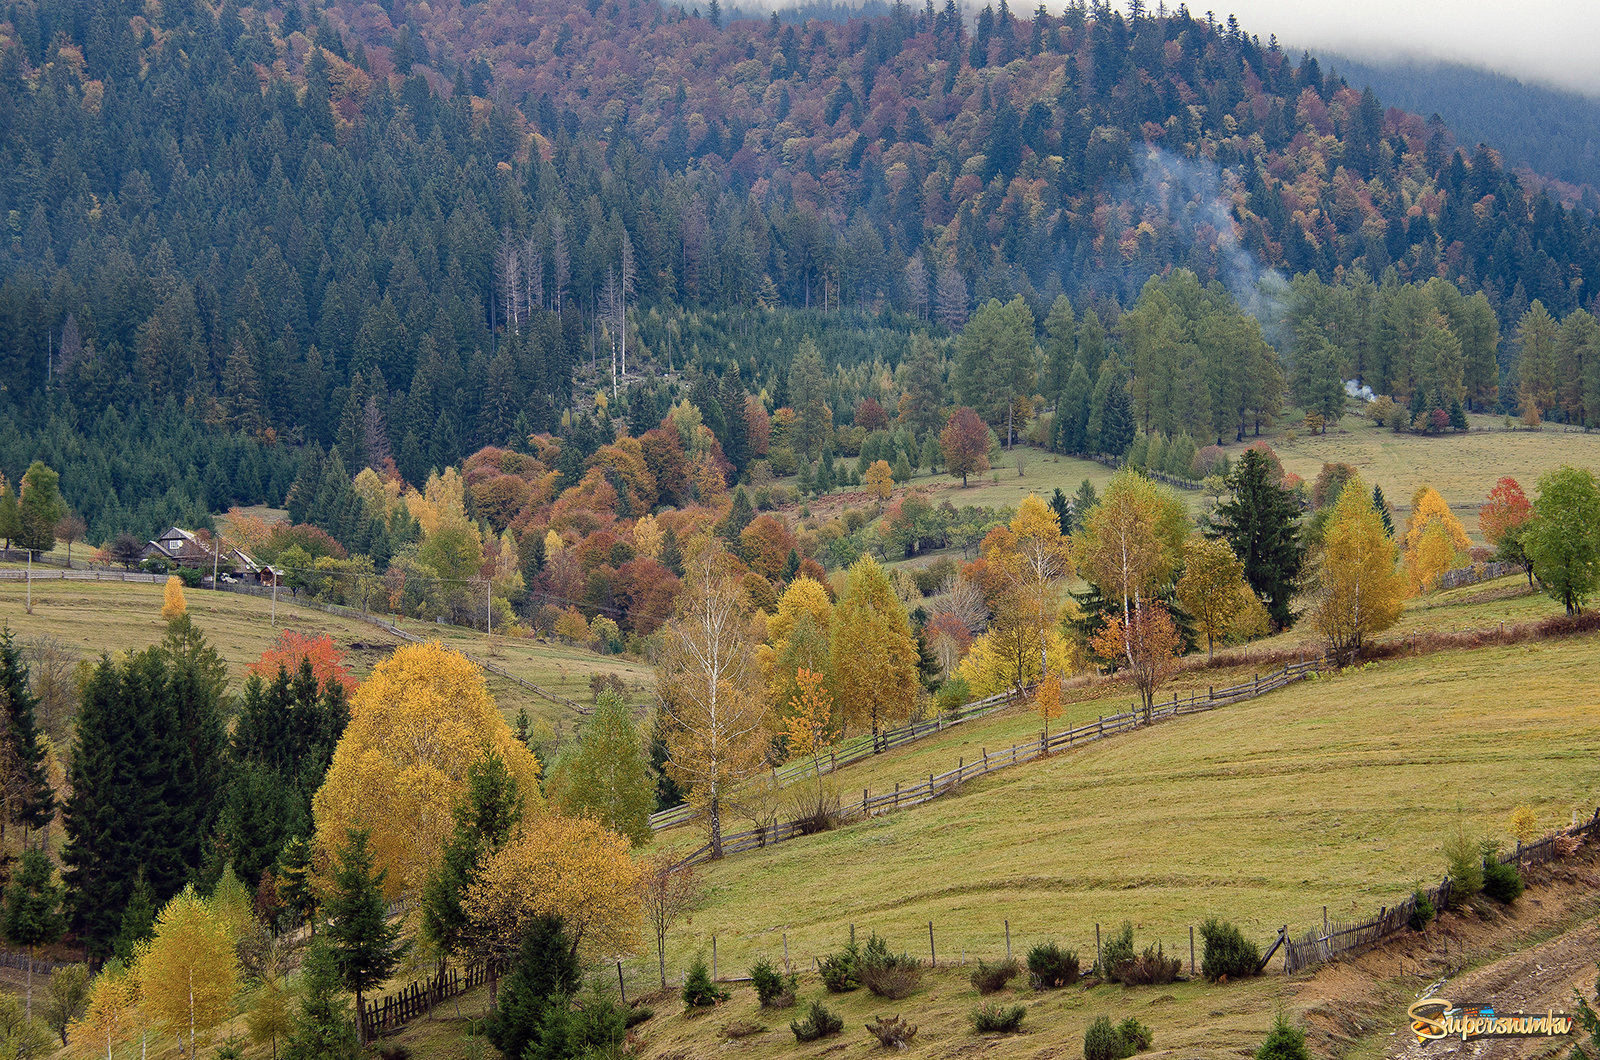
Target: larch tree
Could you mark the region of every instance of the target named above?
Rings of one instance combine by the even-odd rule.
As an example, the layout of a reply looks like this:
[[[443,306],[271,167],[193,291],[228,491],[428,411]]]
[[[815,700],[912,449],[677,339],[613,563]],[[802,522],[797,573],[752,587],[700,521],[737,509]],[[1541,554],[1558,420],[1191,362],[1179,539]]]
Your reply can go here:
[[[584,722],[575,741],[565,746],[550,768],[545,790],[553,805],[570,816],[590,817],[639,846],[651,836],[649,817],[654,805],[654,787],[650,777],[648,756],[643,739],[629,710],[615,690],[607,689],[599,694],[593,713]]]
[[[1315,572],[1315,589],[1311,613],[1312,625],[1328,640],[1331,652],[1342,664],[1358,656],[1365,640],[1397,622],[1406,593],[1406,577],[1397,567],[1397,545],[1388,535],[1368,493],[1358,477],[1347,483],[1325,528]]]
[[[592,820],[549,813],[524,822],[516,835],[487,859],[467,895],[466,908],[476,951],[490,959],[506,959],[515,953],[531,922],[542,915],[560,917],[574,949],[588,960],[619,956],[636,948],[641,914],[638,865],[632,860],[629,841]]]
[[[182,580],[175,575],[170,575],[166,580],[163,597],[162,618],[170,622],[182,617],[187,612],[187,607]]]
[[[1183,573],[1177,582],[1176,589],[1179,601],[1194,620],[1195,628],[1206,637],[1208,658],[1213,657],[1215,641],[1233,630],[1236,620],[1248,605],[1253,593],[1245,579],[1243,566],[1225,541],[1192,535],[1185,544]]]
[[[489,694],[481,671],[466,657],[436,643],[403,646],[376,667],[351,700],[350,720],[336,747],[323,785],[312,799],[318,846],[328,853],[343,841],[350,827],[368,830],[373,859],[385,873],[385,898],[420,892],[454,824],[453,810],[467,790],[469,767],[492,747],[531,804],[537,801],[539,764],[527,747],[518,741]]]
[[[238,984],[238,962],[235,950],[236,940],[228,924],[189,886],[168,903],[157,918],[154,936],[138,959],[136,969],[142,1002],[155,1020],[180,1037],[188,1035],[188,1056],[195,1056],[196,1041],[227,1019]]]
[[[765,704],[747,600],[740,582],[726,571],[726,556],[709,548],[696,559],[681,590],[673,620],[665,626],[657,670],[657,685],[664,712],[668,775],[689,789],[690,798],[705,814],[713,857],[721,857],[723,802],[733,787],[759,767],[766,743]]]
[[[252,1041],[258,1044],[266,1043],[270,1045],[272,1059],[276,1060],[279,1040],[287,1037],[292,1027],[288,992],[284,988],[282,981],[275,975],[267,975],[255,989],[246,1019],[247,1030]]]
[[[840,717],[849,727],[870,728],[876,743],[881,726],[897,724],[910,716],[916,700],[920,654],[903,604],[882,567],[868,555],[849,567],[844,588],[834,609],[831,637],[831,669]]]
[[[1524,532],[1524,546],[1533,565],[1535,575],[1551,597],[1563,604],[1568,615],[1575,615],[1600,586],[1600,487],[1593,472],[1565,465],[1540,477],[1532,520]]]
[[[960,476],[964,488],[968,483],[968,475],[981,474],[989,468],[989,431],[982,419],[972,408],[963,406],[953,413],[940,432],[940,447],[948,474],[952,477]]]

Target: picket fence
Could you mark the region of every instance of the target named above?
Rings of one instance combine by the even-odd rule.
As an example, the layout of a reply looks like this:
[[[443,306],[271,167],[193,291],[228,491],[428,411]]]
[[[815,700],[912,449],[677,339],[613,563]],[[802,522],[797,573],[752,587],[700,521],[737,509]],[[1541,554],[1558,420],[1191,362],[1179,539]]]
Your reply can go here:
[[[504,966],[492,968],[488,963],[477,963],[463,969],[449,968],[428,979],[417,981],[396,993],[362,1004],[360,1014],[364,1040],[369,1041],[376,1037],[397,1031],[410,1021],[426,1013],[446,1000],[456,997],[489,981],[491,971],[504,972]]]
[[[1285,927],[1280,933],[1280,941],[1285,948],[1284,973],[1290,974],[1328,962],[1359,955],[1408,929],[1417,906],[1414,893],[1395,907],[1382,907],[1376,916],[1362,921],[1325,920],[1321,930],[1313,929],[1297,938],[1289,938]],[[1556,859],[1561,839],[1600,832],[1600,806],[1594,815],[1590,820],[1526,845],[1519,842],[1516,849],[1500,857],[1502,864],[1540,864]],[[1439,884],[1423,892],[1437,911],[1449,907],[1452,881],[1446,876]]]
[[[875,794],[864,788],[860,801],[844,804],[830,814],[830,824],[870,818],[925,803],[952,790],[968,780],[1000,769],[1022,764],[1057,750],[1070,748],[1150,724],[1246,700],[1303,679],[1326,666],[1330,660],[1321,658],[1284,665],[1281,669],[1235,686],[1197,691],[1184,698],[1175,693],[1170,701],[1154,706],[1148,716],[1136,702],[1128,712],[1098,718],[1095,722],[1053,733],[992,753],[986,747],[970,766],[961,757],[956,768],[942,774],[930,774],[927,780],[908,787],[897,784],[894,791]],[[705,863],[722,856],[763,848],[818,831],[822,824],[813,818],[800,818],[722,836],[720,854],[709,841],[676,863],[679,867]]]

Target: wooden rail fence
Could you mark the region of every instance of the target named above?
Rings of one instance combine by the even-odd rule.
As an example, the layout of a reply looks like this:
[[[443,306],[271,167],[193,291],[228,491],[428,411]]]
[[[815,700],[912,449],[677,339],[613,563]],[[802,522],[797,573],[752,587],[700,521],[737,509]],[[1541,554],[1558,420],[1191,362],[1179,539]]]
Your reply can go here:
[[[985,748],[970,766],[962,758],[954,769],[905,788],[897,784],[894,791],[875,794],[864,788],[861,799],[841,806],[834,815],[838,822],[865,819],[924,803],[945,794],[967,780],[1000,769],[1022,764],[1057,750],[1067,749],[1160,721],[1210,710],[1225,704],[1247,700],[1296,682],[1327,665],[1325,658],[1286,665],[1276,671],[1241,684],[1182,697],[1174,693],[1171,701],[1155,705],[1147,718],[1138,703],[1128,711],[1054,733],[992,753]],[[798,819],[722,836],[721,856],[774,845],[818,830],[811,819]],[[679,867],[713,861],[713,847],[709,841],[678,862]]]
[[[365,1040],[391,1033],[445,1001],[460,995],[489,981],[491,969],[487,963],[478,963],[463,969],[450,968],[428,979],[416,981],[396,993],[363,1004],[360,1015]]]
[[[1414,893],[1395,907],[1382,907],[1376,916],[1360,921],[1325,920],[1320,930],[1314,929],[1296,938],[1288,938],[1286,927],[1279,935],[1285,947],[1284,972],[1289,974],[1324,963],[1363,953],[1408,928],[1417,906]],[[1515,850],[1501,856],[1502,864],[1542,864],[1559,856],[1559,844],[1563,839],[1600,832],[1600,806],[1590,820],[1526,845],[1519,843]],[[1439,884],[1423,892],[1437,911],[1449,906],[1452,885],[1450,878],[1445,877]]]

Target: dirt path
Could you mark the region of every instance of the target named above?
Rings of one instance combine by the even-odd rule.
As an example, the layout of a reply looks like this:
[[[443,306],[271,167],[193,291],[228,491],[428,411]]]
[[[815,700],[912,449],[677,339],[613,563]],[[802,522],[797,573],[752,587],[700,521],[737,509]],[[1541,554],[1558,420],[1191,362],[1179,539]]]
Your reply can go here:
[[[1527,893],[1509,910],[1486,900],[1467,910],[1442,914],[1425,932],[1411,933],[1352,961],[1327,966],[1297,985],[1294,1005],[1304,1013],[1314,1053],[1321,1056],[1383,1057],[1387,1060],[1509,1060],[1567,1054],[1577,1038],[1442,1040],[1419,1045],[1408,1030],[1405,1015],[1408,1004],[1430,992],[1459,1004],[1492,1004],[1498,1011],[1574,1011],[1574,989],[1593,999],[1600,947],[1600,844],[1587,844],[1569,859],[1526,871]]]

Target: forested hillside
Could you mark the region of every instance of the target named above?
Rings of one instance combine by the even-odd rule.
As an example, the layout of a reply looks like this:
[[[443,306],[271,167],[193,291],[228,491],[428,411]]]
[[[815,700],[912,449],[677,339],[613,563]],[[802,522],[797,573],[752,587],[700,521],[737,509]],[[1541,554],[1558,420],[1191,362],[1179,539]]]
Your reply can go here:
[[[339,447],[345,468],[393,465],[414,486],[484,445],[520,445],[545,430],[571,438],[565,485],[603,439],[583,436],[583,414],[614,379],[690,369],[712,394],[733,359],[769,412],[788,403],[788,364],[803,333],[816,337],[826,368],[897,364],[912,332],[958,329],[976,303],[1022,297],[1041,326],[1059,292],[1098,310],[1113,355],[1132,364],[1118,318],[1149,276],[1182,267],[1225,284],[1246,310],[1270,317],[1283,308],[1253,294],[1262,269],[1313,273],[1329,284],[1353,268],[1387,285],[1441,278],[1483,295],[1506,336],[1536,298],[1558,317],[1588,302],[1600,278],[1600,229],[1541,192],[1529,195],[1489,151],[1458,151],[1449,129],[1384,106],[1231,24],[1079,7],[1022,20],[1003,5],[965,25],[951,5],[838,21],[728,23],[637,0],[561,6],[523,2],[264,5],[17,0],[0,20],[0,207],[8,229],[0,264],[0,453],[12,481],[35,456],[51,462],[96,540],[234,503],[281,502],[300,446]],[[651,427],[693,380],[623,402],[636,436]],[[861,380],[829,383],[828,402],[842,420],[864,392]],[[128,445],[128,422],[165,424]],[[730,418],[697,402],[710,427]]]
[[[1583,197],[1582,186],[1600,187],[1600,109],[1594,99],[1575,92],[1531,84],[1491,71],[1448,62],[1366,60],[1324,53],[1323,61],[1354,87],[1369,87],[1393,106],[1423,114],[1439,113],[1464,145],[1486,142],[1500,151],[1506,167],[1529,166],[1537,173],[1579,186],[1575,192],[1589,211],[1600,209],[1600,200]]]

